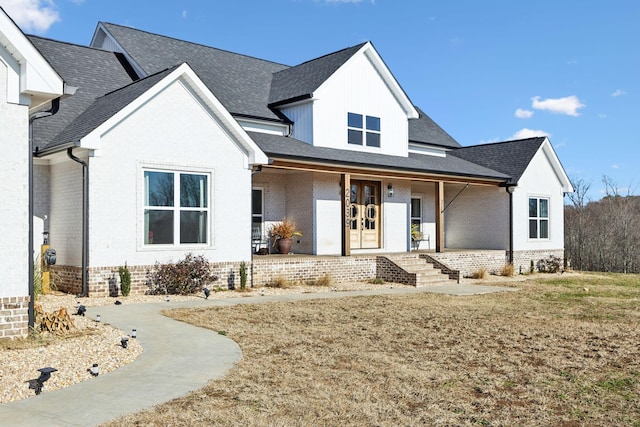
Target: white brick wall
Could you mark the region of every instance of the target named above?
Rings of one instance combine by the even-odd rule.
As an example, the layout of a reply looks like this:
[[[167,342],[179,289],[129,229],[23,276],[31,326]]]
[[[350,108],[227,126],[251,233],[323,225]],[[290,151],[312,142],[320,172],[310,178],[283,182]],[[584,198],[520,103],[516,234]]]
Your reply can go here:
[[[7,102],[7,86],[8,70],[0,55],[0,148],[3,154],[3,161],[0,170],[0,235],[0,244],[3,249],[3,254],[0,258],[0,269],[2,276],[0,283],[0,297],[24,296],[28,294],[28,172],[28,107]]]

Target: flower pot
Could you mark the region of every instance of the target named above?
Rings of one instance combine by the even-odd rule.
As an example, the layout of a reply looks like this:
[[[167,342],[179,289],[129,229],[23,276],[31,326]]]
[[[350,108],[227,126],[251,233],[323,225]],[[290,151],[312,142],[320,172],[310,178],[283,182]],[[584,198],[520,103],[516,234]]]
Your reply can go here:
[[[282,238],[277,240],[277,244],[278,252],[282,254],[287,254],[290,252],[292,244],[292,239],[288,238]]]

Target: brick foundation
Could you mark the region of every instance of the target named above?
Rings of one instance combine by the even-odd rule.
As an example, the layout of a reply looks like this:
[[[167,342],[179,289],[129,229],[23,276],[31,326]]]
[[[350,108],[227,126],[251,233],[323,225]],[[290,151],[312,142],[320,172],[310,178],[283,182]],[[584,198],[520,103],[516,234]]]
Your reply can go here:
[[[28,314],[29,296],[19,296],[17,297],[6,297],[0,298],[0,338],[11,338],[26,337],[28,334]]]
[[[254,256],[252,269],[248,262],[248,277],[247,286],[262,286],[280,277],[293,282],[316,280],[328,274],[335,282],[348,281],[360,281],[382,276],[378,272],[389,272],[392,266],[387,264],[384,256],[368,255],[341,256],[274,255],[270,256]],[[425,258],[452,279],[459,281],[460,277],[467,277],[482,267],[491,273],[499,273],[501,269],[508,261],[508,251],[492,250],[419,254],[421,258]],[[118,271],[119,266],[108,267],[89,268],[88,274],[89,292],[90,296],[121,296]],[[60,291],[77,294],[81,293],[82,281],[82,268],[56,265],[52,268],[55,286]],[[240,286],[239,262],[214,263],[214,272],[220,279],[210,285],[232,289]],[[132,281],[131,294],[144,294],[150,289],[151,277],[156,265],[129,266]],[[523,272],[529,271],[531,259],[535,263],[552,255],[563,259],[563,250],[548,251],[514,251],[514,268],[517,273],[521,267]],[[411,277],[397,277],[392,280],[403,283],[410,283]],[[417,254],[393,254],[394,258],[402,257],[415,258]]]
[[[372,279],[376,277],[376,256],[352,256],[348,257],[332,256],[306,256],[285,255],[281,256],[253,257],[253,286],[262,286],[279,277],[292,281],[316,280],[328,274],[335,282]]]

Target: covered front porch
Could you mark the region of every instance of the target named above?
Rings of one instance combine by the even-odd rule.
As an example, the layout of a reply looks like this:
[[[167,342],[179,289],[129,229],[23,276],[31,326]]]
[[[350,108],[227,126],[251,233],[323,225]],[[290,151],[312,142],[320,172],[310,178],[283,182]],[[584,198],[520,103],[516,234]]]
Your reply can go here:
[[[509,195],[497,180],[409,173],[338,168],[320,168],[315,166],[278,162],[265,167],[253,176],[252,201],[253,252],[276,253],[269,235],[270,226],[286,218],[295,221],[302,235],[294,238],[291,252],[295,254],[345,256],[409,253],[416,249],[440,253],[449,250],[469,249],[507,251],[509,247]],[[412,224],[421,232],[420,242],[412,241],[411,232]]]

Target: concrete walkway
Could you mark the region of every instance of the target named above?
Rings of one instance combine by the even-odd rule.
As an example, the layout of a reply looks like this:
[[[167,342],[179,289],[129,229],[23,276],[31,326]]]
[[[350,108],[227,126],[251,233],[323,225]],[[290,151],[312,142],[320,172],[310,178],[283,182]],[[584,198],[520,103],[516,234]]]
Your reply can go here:
[[[132,363],[114,371],[63,389],[47,392],[46,383],[42,395],[10,403],[0,405],[0,426],[89,426],[98,425],[123,415],[136,412],[173,399],[203,387],[210,381],[224,376],[228,371],[242,356],[239,346],[233,341],[210,330],[196,327],[160,315],[160,311],[168,308],[225,306],[271,302],[337,298],[351,296],[432,292],[455,295],[468,295],[517,290],[513,288],[459,284],[443,284],[414,289],[382,289],[346,292],[277,295],[146,304],[141,304],[88,308],[87,315],[92,317],[99,312],[103,321],[125,332],[135,328],[144,352]]]

